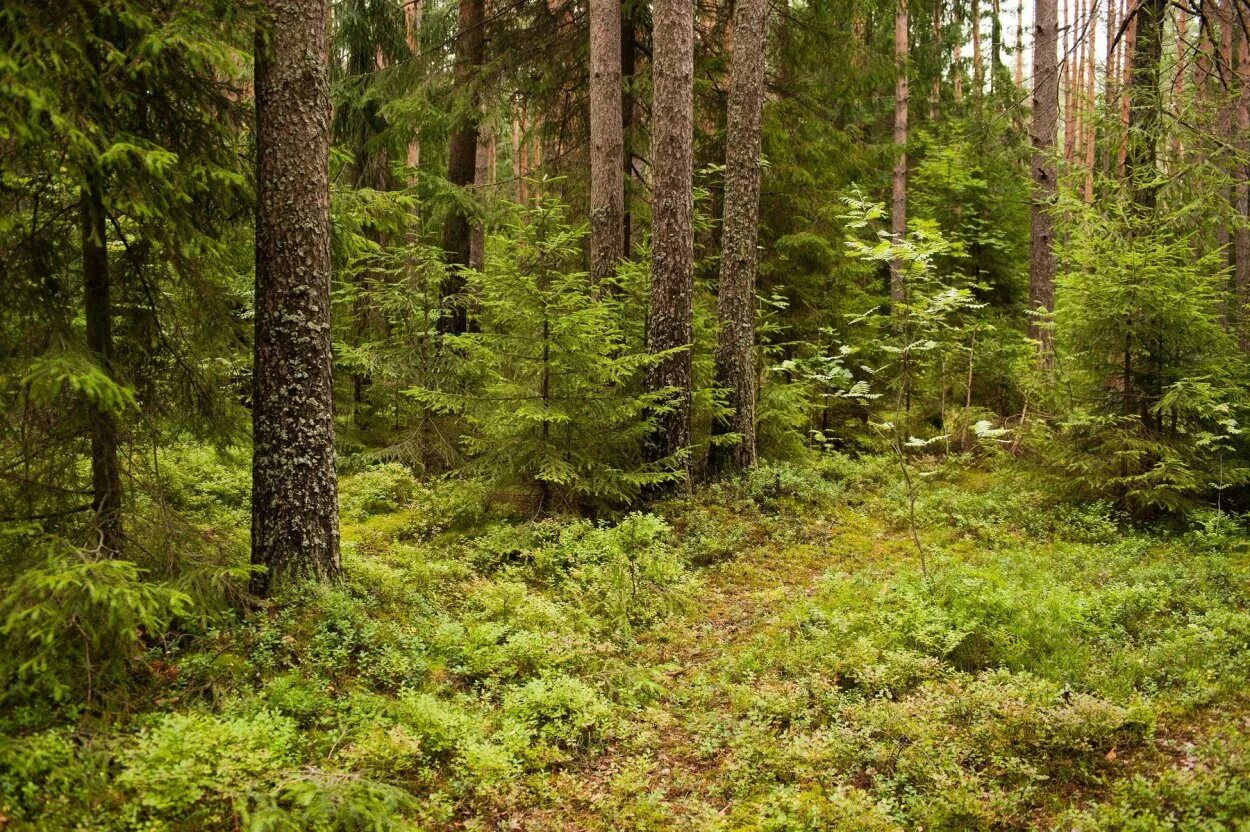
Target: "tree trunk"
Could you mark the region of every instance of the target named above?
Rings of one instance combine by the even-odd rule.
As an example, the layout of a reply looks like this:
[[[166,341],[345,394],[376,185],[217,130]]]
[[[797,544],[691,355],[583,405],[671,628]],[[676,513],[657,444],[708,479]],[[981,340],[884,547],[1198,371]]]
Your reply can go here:
[[[265,0],[270,26],[256,43],[257,205],[253,429],[252,562],[267,569],[253,578],[253,590],[264,596],[283,581],[336,578],[340,570],[337,488],[335,465],[330,314],[330,221],[329,176],[330,113],[327,30],[329,7],[326,0]]]
[[[496,180],[495,167],[496,145],[496,137],[494,128],[484,123],[478,126],[478,139],[475,154],[475,165],[474,184],[481,199],[486,200],[490,199],[492,188]],[[472,269],[480,271],[485,268],[486,248],[486,227],[483,221],[471,223],[471,238],[469,264]]]
[[[654,459],[679,453],[690,444],[691,427],[693,252],[693,5],[686,0],[654,0],[652,135],[652,231],[653,259],[648,338],[650,353],[656,354],[676,348],[685,348],[651,368],[648,387],[653,391],[673,388],[672,409],[661,415],[650,451]],[[689,461],[684,464],[689,485]]]
[[[768,7],[766,0],[737,0],[735,7],[731,84],[728,103],[726,130],[726,161],[721,263],[717,307],[720,329],[715,361],[717,383],[729,391],[730,418],[714,426],[714,433],[739,433],[743,440],[732,448],[711,448],[710,461],[714,468],[752,468],[756,462],[755,421],[754,303],[757,256],[760,186],[761,116],[764,94]]]
[[[624,235],[624,135],[621,70],[621,0],[590,0],[590,108],[589,119],[590,141],[590,279],[595,285],[614,274],[618,261],[623,257]]]
[[[80,201],[84,297],[85,333],[87,349],[109,377],[113,377],[110,287],[110,278],[102,185],[99,172],[89,173]],[[91,449],[92,501],[101,554],[116,557],[121,551],[123,534],[122,489],[118,456],[119,431],[116,413],[90,401],[88,423]]]
[[[896,0],[895,31],[894,47],[896,80],[893,140],[895,147],[895,159],[892,184],[891,231],[896,244],[906,239],[907,175],[908,106],[908,13],[907,0]],[[891,301],[897,304],[904,301],[906,297],[904,262],[897,258],[890,263],[890,281]]]
[[[990,75],[991,90],[997,92],[998,88],[997,84],[999,69],[1002,64],[1002,50],[1003,40],[1001,14],[1001,0],[991,0],[991,52]]]
[[[1238,314],[1232,317],[1237,323],[1238,340],[1243,351],[1250,352],[1250,326],[1246,320],[1250,311],[1250,41],[1245,28],[1250,24],[1250,15],[1239,13],[1240,47],[1236,76],[1240,88],[1236,110],[1236,144],[1240,158],[1236,170],[1234,192],[1235,208],[1239,221],[1233,236],[1234,260],[1234,297]]]
[[[1094,174],[1096,163],[1097,102],[1096,77],[1097,73],[1096,52],[1098,21],[1096,0],[1090,5],[1085,53],[1085,80],[1083,104],[1084,120],[1083,138],[1084,148],[1084,189],[1083,198],[1086,203],[1092,204],[1094,196]]]
[[[981,13],[980,0],[972,0],[971,8],[972,43],[973,51],[973,95],[978,100],[982,97],[984,90],[984,71],[981,38],[982,17]]]
[[[1129,116],[1128,145],[1125,160],[1125,176],[1130,185],[1133,201],[1144,214],[1153,211],[1157,197],[1156,169],[1161,122],[1162,98],[1160,91],[1160,63],[1162,55],[1163,33],[1168,7],[1167,0],[1140,0],[1137,6],[1135,43],[1131,57],[1131,76],[1128,84]]]
[[[1017,7],[1017,20],[1015,46],[1015,63],[1014,80],[1017,88],[1023,88],[1024,80],[1024,25],[1023,21],[1024,15],[1024,0],[1018,0]]]
[[[424,9],[424,0],[408,0],[404,5],[406,38],[411,54],[415,57],[420,57],[420,32],[423,21]],[[416,130],[410,140],[407,148],[406,161],[407,165],[414,169],[414,176],[410,184],[416,184],[415,169],[420,165],[420,145]]]
[[[637,53],[635,11],[629,0],[623,3],[623,14],[621,30],[621,75],[624,88],[622,92],[622,137],[623,141],[622,156],[623,184],[622,228],[622,256],[627,258],[631,256],[632,226],[631,196],[633,180],[635,99],[633,89]]]
[[[953,78],[953,96],[956,106],[961,105],[963,100],[963,59],[962,54],[964,38],[962,11],[962,0],[954,0],[953,15],[955,26],[955,36],[953,48],[952,74]]]
[[[1031,128],[1033,199],[1031,209],[1030,240],[1030,310],[1033,314],[1030,323],[1030,337],[1040,343],[1040,356],[1044,366],[1049,366],[1053,354],[1052,335],[1038,315],[1039,310],[1053,311],[1056,264],[1054,249],[1054,224],[1051,212],[1057,195],[1057,174],[1054,157],[1057,142],[1060,68],[1057,53],[1059,39],[1057,0],[1036,0],[1034,10],[1033,39],[1033,84]]]
[[[475,179],[480,103],[477,74],[484,60],[484,0],[458,0],[458,28],[455,47],[454,90],[459,114],[449,142],[449,183],[459,189],[473,184]],[[469,329],[469,300],[465,296],[465,281],[461,270],[471,265],[472,221],[469,211],[458,203],[449,213],[444,227],[443,246],[447,270],[442,291],[443,310],[439,322],[439,330],[446,334],[461,334]]]

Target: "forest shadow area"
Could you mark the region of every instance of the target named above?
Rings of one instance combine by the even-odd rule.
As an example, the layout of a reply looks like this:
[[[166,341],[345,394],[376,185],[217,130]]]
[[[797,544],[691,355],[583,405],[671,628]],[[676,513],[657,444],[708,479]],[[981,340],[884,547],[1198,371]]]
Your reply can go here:
[[[105,565],[50,561],[20,584],[27,606],[18,617],[9,592],[0,803],[6,829],[708,829],[1237,829],[1250,811],[1250,607],[1250,535],[1228,516],[1211,511],[1180,524],[1134,524],[1107,503],[1061,502],[1037,487],[1035,471],[934,458],[924,461],[915,517],[928,564],[925,578],[908,527],[905,487],[892,458],[828,455],[806,464],[769,466],[610,521],[528,517],[488,506],[484,489],[466,481],[419,482],[398,464],[375,467],[342,479],[344,575],[340,584],[306,586],[253,606],[228,603],[241,589],[224,564],[181,585],[155,585]],[[176,452],[167,497],[205,531],[226,538],[245,533],[247,504],[234,461],[190,446]]]

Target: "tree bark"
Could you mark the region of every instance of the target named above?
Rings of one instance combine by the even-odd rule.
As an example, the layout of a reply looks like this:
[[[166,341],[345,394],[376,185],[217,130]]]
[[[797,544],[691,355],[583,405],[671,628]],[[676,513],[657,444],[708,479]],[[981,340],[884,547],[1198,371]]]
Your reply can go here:
[[[484,60],[484,0],[458,0],[458,27],[455,48],[454,89],[459,115],[449,142],[449,183],[458,188],[470,187],[475,181],[480,105],[477,74]],[[443,313],[439,320],[439,330],[446,334],[461,334],[469,330],[469,300],[465,296],[465,280],[461,271],[471,265],[472,231],[472,217],[462,204],[456,204],[450,212],[444,225],[443,246],[447,272],[442,290]]]
[[[760,190],[761,116],[764,94],[768,7],[766,0],[737,0],[735,7],[732,65],[726,128],[726,160],[721,262],[717,307],[720,329],[715,361],[717,383],[729,391],[730,416],[714,426],[714,433],[737,433],[743,438],[735,447],[711,449],[710,459],[713,469],[750,468],[756,464],[754,326]]]
[[[109,264],[101,177],[98,172],[90,172],[81,194],[80,210],[84,292],[85,335],[87,348],[106,374],[112,379],[112,338]],[[122,489],[118,456],[119,428],[115,412],[92,401],[88,406],[88,429],[91,447],[92,503],[102,555],[115,556],[121,552],[123,534]]]
[[[329,6],[326,0],[265,0],[269,26],[256,42],[257,202],[253,429],[252,562],[266,569],[253,577],[253,589],[262,596],[284,582],[336,578],[340,571],[337,489],[335,465],[330,316],[330,224],[329,169],[330,117],[327,28]]]
[[[893,138],[895,153],[892,187],[891,232],[896,243],[901,243],[906,238],[907,178],[908,102],[908,13],[907,0],[896,0],[895,31],[894,47],[896,80]],[[891,300],[896,304],[904,301],[906,297],[904,263],[897,258],[890,263],[890,282]]]
[[[595,285],[613,275],[624,250],[624,135],[624,127],[621,78],[622,68],[621,0],[590,0],[590,87],[589,92],[590,172],[590,279]]]
[[[1058,135],[1059,77],[1060,68],[1057,53],[1059,39],[1057,0],[1035,0],[1033,29],[1033,86],[1030,133],[1032,152],[1031,170],[1033,186],[1030,229],[1030,310],[1033,314],[1030,320],[1030,337],[1040,343],[1040,357],[1044,366],[1049,366],[1053,353],[1052,336],[1038,313],[1054,311],[1054,281],[1057,268],[1054,250],[1054,221],[1051,213],[1057,194],[1057,174],[1054,156]]]
[[[622,7],[621,44],[621,73],[623,85],[622,98],[622,125],[623,151],[622,160],[623,182],[622,231],[622,256],[627,258],[631,256],[632,227],[633,219],[631,208],[631,200],[633,183],[635,98],[634,93],[634,79],[637,53],[635,9],[630,0],[624,0]]]
[[[1238,64],[1236,73],[1239,90],[1236,111],[1237,138],[1236,143],[1240,158],[1236,170],[1234,189],[1235,210],[1240,221],[1233,235],[1234,263],[1234,298],[1238,314],[1232,317],[1237,323],[1238,342],[1243,351],[1250,352],[1250,325],[1247,320],[1250,309],[1250,40],[1245,29],[1250,23],[1250,14],[1239,13],[1238,27],[1241,32]]]
[[[691,427],[693,252],[693,5],[687,0],[654,0],[652,132],[652,234],[653,256],[648,341],[651,354],[684,348],[655,365],[648,376],[651,391],[674,389],[671,409],[662,415],[649,450],[653,458],[663,458],[683,451],[690,443]],[[689,461],[685,461],[686,487],[689,483]]]
[[[1130,185],[1133,202],[1144,213],[1153,211],[1157,200],[1156,170],[1162,111],[1162,97],[1160,91],[1160,63],[1162,55],[1163,34],[1168,8],[1167,0],[1139,0],[1136,16],[1136,36],[1131,57],[1131,73],[1128,85],[1129,115],[1127,151],[1125,158],[1125,176]]]

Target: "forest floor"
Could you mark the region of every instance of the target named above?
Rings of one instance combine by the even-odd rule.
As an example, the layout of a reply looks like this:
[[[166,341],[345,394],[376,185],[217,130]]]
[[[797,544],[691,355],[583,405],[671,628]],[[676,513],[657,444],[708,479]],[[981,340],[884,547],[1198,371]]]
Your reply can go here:
[[[1180,523],[1134,526],[1107,505],[1060,501],[1031,473],[1000,463],[992,472],[962,459],[927,463],[917,504],[924,568],[906,522],[904,491],[890,459],[831,457],[800,466],[775,466],[612,521],[508,517],[486,509],[481,487],[465,482],[417,483],[395,465],[343,478],[345,584],[302,592],[148,649],[125,692],[103,709],[25,710],[0,723],[0,828],[134,830],[904,830],[1245,830],[1250,819],[1250,540],[1239,519],[1205,512]],[[221,538],[245,528],[246,490],[234,467],[193,450],[180,463],[170,499]]]

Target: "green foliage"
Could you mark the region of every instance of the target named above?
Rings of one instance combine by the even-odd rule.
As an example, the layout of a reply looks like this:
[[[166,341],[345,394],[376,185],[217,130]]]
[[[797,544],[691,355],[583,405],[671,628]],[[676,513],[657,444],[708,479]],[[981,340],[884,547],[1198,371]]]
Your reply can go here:
[[[641,446],[665,397],[638,391],[642,372],[660,358],[632,350],[626,336],[621,289],[613,282],[591,287],[586,274],[573,268],[585,230],[568,228],[562,206],[547,198],[520,212],[508,227],[508,236],[497,238],[485,271],[468,275],[480,312],[478,331],[447,339],[447,347],[459,354],[458,385],[410,390],[418,402],[438,412],[460,415],[469,430],[463,441],[475,470],[501,487],[537,488],[539,510],[575,505],[579,501],[622,502],[636,497],[644,487],[669,481],[675,476],[669,463],[648,465],[639,462]]]
[[[71,696],[91,704],[94,697],[123,681],[139,654],[143,634],[163,634],[176,619],[190,612],[191,597],[168,586],[149,582],[134,562],[97,558],[53,540],[42,547],[43,558],[26,565],[0,594],[0,630],[8,646],[0,660],[0,673],[8,699],[43,693],[61,700]]]
[[[226,719],[206,714],[168,714],[138,735],[135,744],[122,758],[122,769],[115,783],[135,796],[131,806],[138,824],[157,818],[181,828],[209,828],[226,824],[251,792],[272,788],[276,774],[295,763],[298,739],[294,722],[278,715],[262,711],[254,715]]]
[[[1219,280],[1223,277],[1216,252],[1204,253],[1194,238],[1182,231],[1182,217],[1152,218],[1152,228],[1132,214],[1086,211],[1079,216],[1064,256],[1069,268],[1061,277],[1056,332],[1060,380],[1071,396],[1057,425],[1058,435],[1045,448],[1069,489],[1083,496],[1114,498],[1133,511],[1182,510],[1247,481],[1250,471],[1244,464],[1240,422],[1245,421],[1245,378],[1234,340],[1221,322]]]

